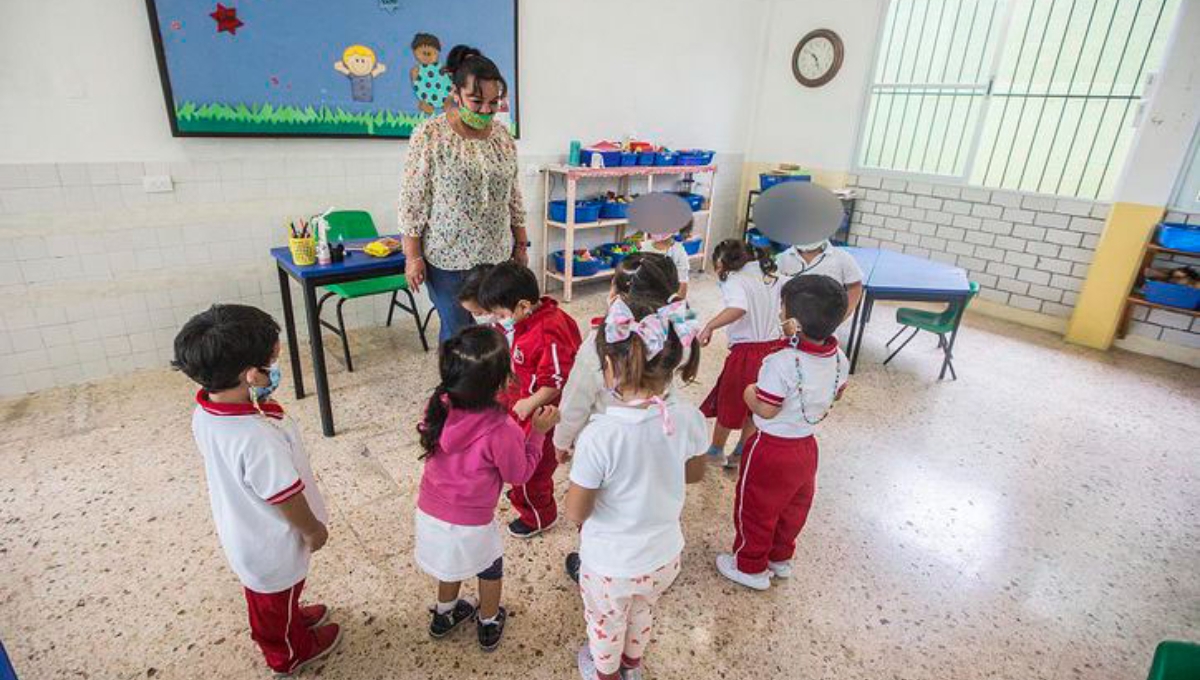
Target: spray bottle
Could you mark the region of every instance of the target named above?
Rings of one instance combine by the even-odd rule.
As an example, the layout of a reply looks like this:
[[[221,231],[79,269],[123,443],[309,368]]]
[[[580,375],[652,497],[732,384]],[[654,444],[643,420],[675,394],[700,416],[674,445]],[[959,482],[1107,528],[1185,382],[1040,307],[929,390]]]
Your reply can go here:
[[[316,228],[317,240],[317,261],[319,265],[329,265],[332,261],[331,249],[328,238],[328,223],[325,217],[335,209],[331,206],[325,212],[314,218]]]

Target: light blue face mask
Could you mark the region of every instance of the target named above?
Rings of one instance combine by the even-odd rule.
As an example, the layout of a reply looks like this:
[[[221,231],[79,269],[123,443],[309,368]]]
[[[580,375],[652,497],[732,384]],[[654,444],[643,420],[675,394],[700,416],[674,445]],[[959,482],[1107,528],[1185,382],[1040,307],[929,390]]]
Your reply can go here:
[[[251,396],[254,401],[262,401],[268,399],[278,388],[281,382],[281,369],[278,361],[274,361],[268,369],[269,385],[261,387],[257,386],[251,386]]]
[[[514,333],[516,322],[512,317],[508,317],[499,320],[499,323],[503,329],[506,334]]]
[[[493,314],[484,314],[482,315],[473,315],[473,320],[476,325],[489,326],[496,322]]]

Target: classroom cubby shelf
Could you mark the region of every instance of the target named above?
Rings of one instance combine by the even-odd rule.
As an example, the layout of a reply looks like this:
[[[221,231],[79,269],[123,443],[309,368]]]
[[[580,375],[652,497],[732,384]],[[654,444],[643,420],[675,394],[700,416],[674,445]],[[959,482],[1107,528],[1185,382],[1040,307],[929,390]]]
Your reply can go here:
[[[1158,255],[1178,255],[1195,258],[1197,253],[1167,248],[1152,242],[1147,244],[1143,253],[1142,263],[1130,292],[1126,299],[1126,305],[1118,329],[1117,337],[1125,338],[1132,318],[1132,309],[1129,305],[1134,305],[1163,310],[1182,315],[1194,317],[1200,316],[1200,310],[1190,310],[1185,308],[1163,305],[1148,301],[1137,291],[1141,288],[1145,281],[1145,270],[1151,266]]]
[[[557,281],[562,285],[564,301],[571,302],[574,284],[610,278],[613,270],[605,270],[590,276],[573,276],[574,263],[572,257],[565,257],[565,272],[556,272],[549,253],[559,249],[550,245],[551,230],[561,230],[563,234],[561,249],[569,253],[575,250],[576,232],[608,228],[613,229],[615,243],[624,240],[628,219],[609,219],[586,223],[575,223],[575,205],[580,193],[580,182],[588,180],[617,179],[619,194],[629,195],[633,178],[645,178],[645,193],[653,193],[655,178],[662,176],[678,176],[692,180],[696,174],[709,176],[705,197],[704,208],[693,213],[697,232],[701,232],[703,241],[700,252],[688,259],[699,260],[700,271],[705,269],[709,252],[716,165],[699,166],[637,166],[606,168],[593,168],[569,166],[551,166],[543,170],[544,198],[540,255],[544,264],[542,283],[543,291],[548,291],[549,281]],[[565,186],[567,209],[566,222],[554,221],[549,218],[549,206],[554,197],[552,193],[552,181],[561,177]]]

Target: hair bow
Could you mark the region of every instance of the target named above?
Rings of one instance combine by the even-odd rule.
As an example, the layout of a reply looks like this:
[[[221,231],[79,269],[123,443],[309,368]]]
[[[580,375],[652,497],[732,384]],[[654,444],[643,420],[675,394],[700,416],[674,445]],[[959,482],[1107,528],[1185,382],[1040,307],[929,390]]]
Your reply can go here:
[[[660,320],[664,328],[673,327],[683,346],[687,349],[698,334],[700,329],[696,313],[689,308],[685,300],[678,300],[658,309],[656,315]]]
[[[626,303],[618,298],[610,307],[605,319],[605,340],[610,343],[623,342],[635,334],[641,338],[647,349],[648,358],[653,359],[665,346],[667,335],[663,321],[656,315],[649,315],[640,321],[636,319]]]

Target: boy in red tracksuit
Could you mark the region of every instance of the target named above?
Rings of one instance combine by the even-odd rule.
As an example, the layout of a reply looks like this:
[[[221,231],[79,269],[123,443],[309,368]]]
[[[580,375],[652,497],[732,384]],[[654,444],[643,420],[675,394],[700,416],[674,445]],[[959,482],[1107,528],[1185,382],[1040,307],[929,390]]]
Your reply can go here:
[[[531,270],[515,262],[505,262],[491,269],[479,286],[478,305],[491,313],[510,339],[514,381],[504,396],[504,403],[519,423],[528,429],[530,416],[543,406],[557,405],[582,340],[578,326],[572,317],[562,310],[551,297],[541,297],[536,278]],[[509,534],[519,538],[531,538],[550,528],[557,519],[553,477],[557,462],[552,430],[546,436],[541,459],[532,477],[526,484],[512,487],[507,496],[520,516],[508,525]]]
[[[840,397],[847,381],[848,363],[834,336],[847,308],[847,292],[840,282],[824,275],[800,275],[788,281],[782,289],[782,322],[789,343],[763,360],[756,383],[746,387],[742,398],[754,416],[757,431],[746,443],[740,468],[734,507],[735,538],[731,553],[719,555],[716,560],[717,571],[730,580],[756,590],[769,589],[772,578],[790,578],[796,539],[807,519],[815,491],[818,451],[814,430]]]

